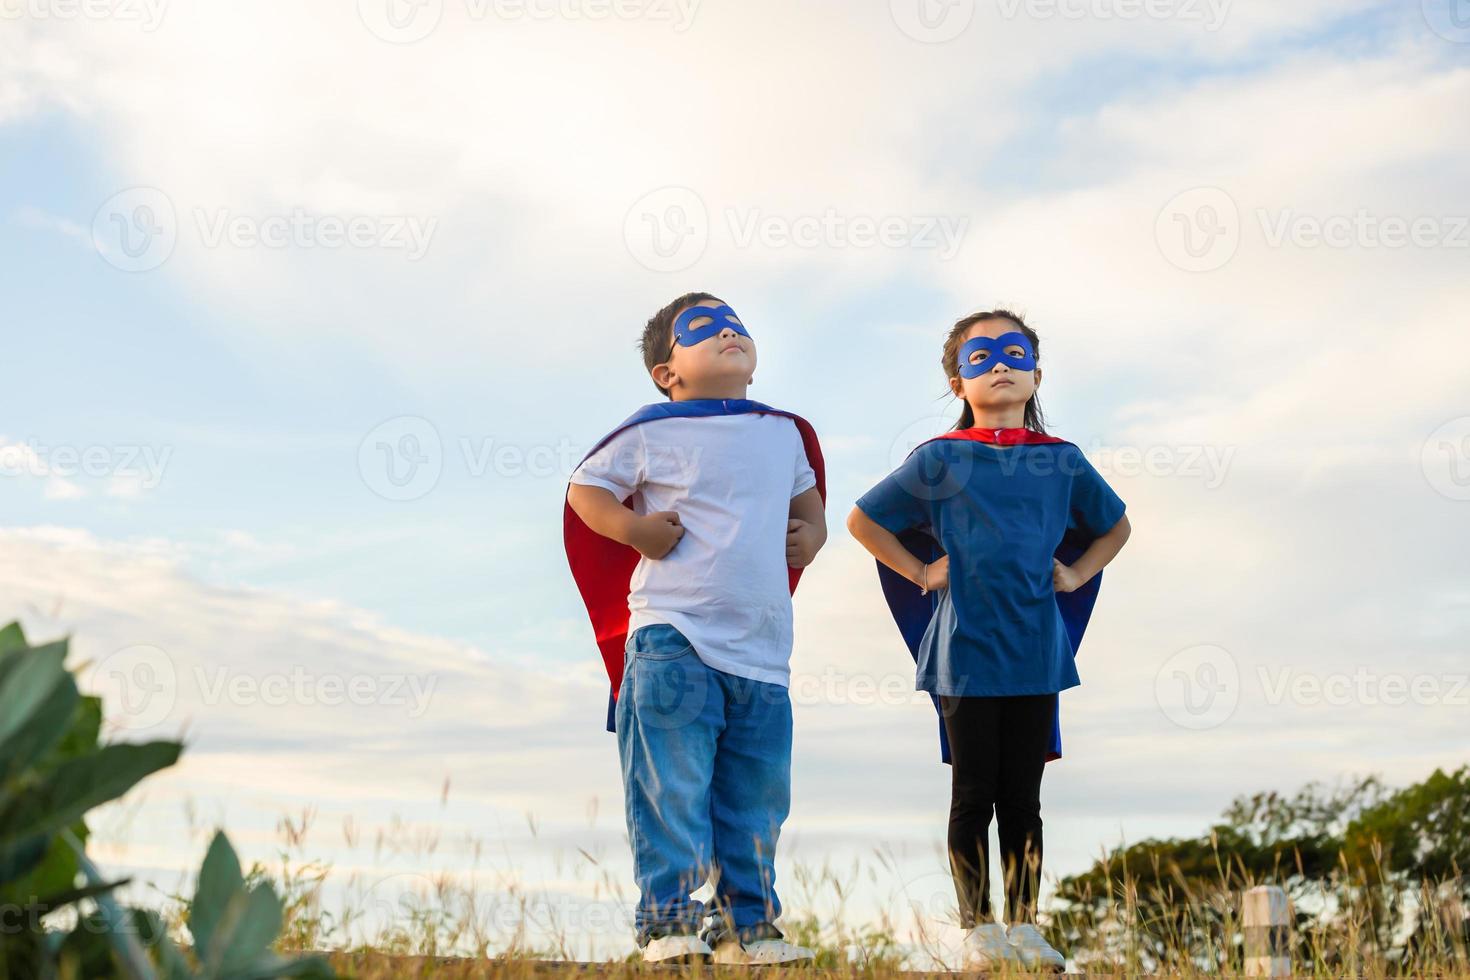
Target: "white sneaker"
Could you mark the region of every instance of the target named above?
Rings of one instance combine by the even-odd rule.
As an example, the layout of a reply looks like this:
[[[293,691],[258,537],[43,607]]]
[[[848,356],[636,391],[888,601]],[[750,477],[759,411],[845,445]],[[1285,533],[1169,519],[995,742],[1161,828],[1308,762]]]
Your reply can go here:
[[[1066,959],[1062,954],[1049,945],[1037,927],[1029,923],[1015,923],[1010,926],[1008,940],[1023,964],[1029,968],[1042,968],[1060,971],[1065,969]]]
[[[961,949],[964,967],[970,969],[985,969],[1009,964],[1013,966],[1020,965],[1022,961],[1015,949],[1008,940],[1004,926],[999,923],[992,922],[978,925],[966,931]]]
[[[778,939],[756,940],[742,945],[738,940],[731,938],[720,943],[714,950],[714,963],[725,965],[749,965],[753,966],[785,964],[813,963],[816,954],[811,949],[794,945]]]
[[[642,951],[643,962],[688,963],[707,960],[713,952],[706,942],[696,934],[663,936],[650,940]]]

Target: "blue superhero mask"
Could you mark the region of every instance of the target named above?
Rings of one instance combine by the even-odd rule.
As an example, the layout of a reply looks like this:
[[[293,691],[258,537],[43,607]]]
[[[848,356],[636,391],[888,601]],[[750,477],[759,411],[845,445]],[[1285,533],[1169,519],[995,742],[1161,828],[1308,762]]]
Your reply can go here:
[[[961,347],[958,358],[960,376],[967,379],[974,378],[991,371],[999,361],[1017,370],[1030,371],[1036,367],[1034,351],[1027,337],[1022,332],[1012,331],[997,338],[983,337],[973,338]],[[1007,354],[1005,349],[1011,346],[1020,346],[1024,353],[1020,355]],[[971,363],[971,357],[978,351],[985,351],[985,357],[976,363]]]
[[[728,327],[738,334],[750,338],[750,334],[739,321],[733,309],[727,305],[715,306],[697,306],[689,308],[679,315],[674,324],[674,342],[680,346],[691,347],[717,335]],[[711,317],[711,322],[699,328],[690,328],[692,321],[703,317]]]

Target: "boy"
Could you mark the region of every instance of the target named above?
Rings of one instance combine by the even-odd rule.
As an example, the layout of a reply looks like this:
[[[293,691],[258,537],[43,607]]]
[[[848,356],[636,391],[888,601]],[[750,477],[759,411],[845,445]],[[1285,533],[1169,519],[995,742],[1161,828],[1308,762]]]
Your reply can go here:
[[[781,910],[774,888],[774,852],[790,799],[791,706],[788,691],[792,632],[791,591],[826,540],[822,459],[815,435],[806,421],[745,398],[756,366],[756,345],[732,309],[709,293],[690,293],[669,304],[648,320],[640,345],[651,379],[668,401],[643,408],[599,444],[571,476],[565,513],[568,558],[592,619],[612,684],[608,726],[617,732],[629,832],[640,896],[635,922],[644,961],[789,963],[813,960],[812,951],[786,943],[774,922]],[[690,897],[710,877],[715,883],[711,907]],[[698,934],[707,913],[713,922]]]

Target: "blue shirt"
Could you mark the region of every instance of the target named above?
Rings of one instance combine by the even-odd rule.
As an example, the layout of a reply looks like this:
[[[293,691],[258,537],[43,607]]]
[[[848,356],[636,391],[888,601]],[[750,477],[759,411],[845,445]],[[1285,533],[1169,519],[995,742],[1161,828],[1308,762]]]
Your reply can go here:
[[[1053,693],[1081,684],[1053,588],[1053,554],[1069,530],[1089,540],[1108,532],[1124,514],[1125,504],[1072,443],[1020,444],[1002,448],[966,439],[942,439],[920,446],[900,467],[859,499],[856,505],[877,524],[896,534],[917,529],[935,537],[949,558],[949,587],[943,590],[918,652],[917,687],[932,694],[954,696],[1009,696]]]

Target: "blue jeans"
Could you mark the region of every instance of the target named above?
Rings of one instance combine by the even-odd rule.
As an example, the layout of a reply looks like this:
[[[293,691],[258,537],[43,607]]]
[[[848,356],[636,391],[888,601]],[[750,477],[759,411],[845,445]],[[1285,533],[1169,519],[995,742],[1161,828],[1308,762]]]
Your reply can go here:
[[[782,909],[774,888],[774,857],[779,831],[790,809],[791,702],[786,687],[739,677],[705,666],[683,634],[670,625],[660,624],[640,628],[629,637],[625,653],[625,671],[616,707],[616,727],[625,793],[627,823],[640,898],[635,917],[638,946],[662,935],[697,933],[707,914],[715,920],[705,938],[713,943],[731,932],[743,941],[781,936],[772,924]],[[715,883],[714,901],[708,906],[690,896],[712,877]]]

